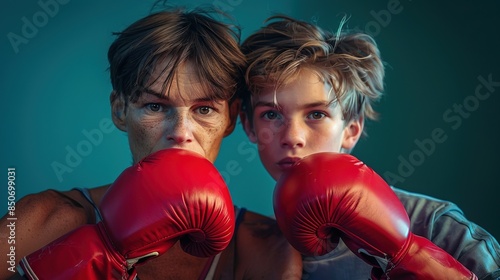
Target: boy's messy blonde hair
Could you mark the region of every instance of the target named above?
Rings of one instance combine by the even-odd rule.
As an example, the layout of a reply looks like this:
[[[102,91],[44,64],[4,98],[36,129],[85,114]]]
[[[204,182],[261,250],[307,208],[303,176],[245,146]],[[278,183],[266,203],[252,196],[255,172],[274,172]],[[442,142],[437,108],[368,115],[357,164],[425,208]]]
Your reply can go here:
[[[384,69],[376,43],[369,35],[361,33],[341,33],[342,23],[337,34],[326,31],[315,25],[280,15],[271,17],[267,20],[268,24],[247,38],[243,43],[241,48],[247,59],[248,67],[245,74],[246,84],[246,92],[242,94],[243,100],[243,109],[251,123],[253,115],[252,95],[258,95],[265,88],[274,87],[275,91],[285,84],[293,80],[303,68],[311,69],[325,82],[331,85],[333,90],[332,102],[339,101],[342,110],[343,118],[346,122],[357,118],[370,119],[377,119],[377,114],[371,105],[381,97],[383,90]]]

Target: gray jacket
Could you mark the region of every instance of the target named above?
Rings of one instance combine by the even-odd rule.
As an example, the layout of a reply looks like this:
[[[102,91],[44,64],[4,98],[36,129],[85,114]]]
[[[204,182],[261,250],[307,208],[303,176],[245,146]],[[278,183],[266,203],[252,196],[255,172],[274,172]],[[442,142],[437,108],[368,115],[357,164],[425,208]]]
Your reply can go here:
[[[453,203],[423,195],[409,192],[394,188],[393,189],[407,210],[411,223],[411,231],[415,234],[425,237],[446,251],[465,266],[476,274],[479,279],[500,280],[500,245],[494,237],[481,227],[466,219],[462,211]],[[370,274],[372,267],[356,256],[341,242],[336,249],[326,255],[319,257],[304,257],[304,271],[302,279],[370,279]]]

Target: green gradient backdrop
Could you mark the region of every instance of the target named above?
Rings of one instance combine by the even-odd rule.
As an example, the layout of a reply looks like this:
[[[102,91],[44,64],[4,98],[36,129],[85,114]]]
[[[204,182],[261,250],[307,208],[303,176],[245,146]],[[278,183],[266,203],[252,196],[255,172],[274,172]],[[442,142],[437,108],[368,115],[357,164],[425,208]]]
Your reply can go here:
[[[170,1],[192,7],[198,4],[218,4],[234,16],[242,27],[244,38],[259,27],[265,18],[277,12],[315,22],[334,31],[344,13],[350,16],[349,27],[363,30],[375,36],[387,65],[387,93],[377,108],[381,113],[380,121],[368,124],[369,137],[360,142],[354,153],[382,175],[390,173],[401,176],[397,187],[426,194],[456,202],[469,217],[500,239],[500,224],[498,220],[498,142],[493,136],[499,125],[498,107],[500,88],[499,52],[500,48],[500,1],[480,1],[458,5],[419,0],[341,1],[310,1],[218,0],[214,1]],[[130,164],[130,155],[125,134],[109,126],[110,116],[108,101],[110,89],[106,57],[107,49],[113,39],[111,32],[121,30],[134,21],[148,13],[152,1],[100,1],[62,0],[57,12],[48,15],[39,4],[56,1],[20,1],[6,0],[0,13],[1,95],[0,109],[2,113],[0,155],[4,186],[0,193],[0,212],[5,213],[7,206],[7,167],[16,167],[17,198],[49,188],[64,190],[73,187],[90,187],[112,182],[120,172]],[[272,216],[271,200],[273,183],[258,161],[257,148],[248,142],[239,126],[235,133],[226,139],[216,165],[226,178],[236,204]],[[55,162],[66,164],[67,151],[79,149],[86,153],[78,162],[74,160],[72,170],[58,178],[51,165]],[[440,129],[447,138],[443,143],[436,143],[433,150],[425,154],[415,142],[430,138],[435,129]],[[481,100],[474,96],[477,86],[481,84],[479,77],[496,81],[488,96]],[[9,32],[22,36],[24,27],[27,39],[16,48],[9,40]],[[85,135],[100,130],[103,136],[92,144]],[[456,105],[465,105],[469,112],[463,115],[453,112]],[[26,30],[27,21],[39,26],[35,30]],[[407,160],[411,168],[402,170],[400,165]],[[488,93],[487,87],[482,87],[481,94]]]

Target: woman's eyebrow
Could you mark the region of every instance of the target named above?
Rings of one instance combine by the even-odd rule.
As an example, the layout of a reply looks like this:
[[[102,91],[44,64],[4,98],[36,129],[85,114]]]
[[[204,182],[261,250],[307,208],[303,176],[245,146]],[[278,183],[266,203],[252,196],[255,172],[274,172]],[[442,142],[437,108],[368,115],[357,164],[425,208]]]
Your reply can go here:
[[[155,96],[156,97],[160,99],[166,100],[170,100],[169,96],[158,92],[149,88],[145,88],[144,90],[143,88],[143,93],[144,93]],[[215,100],[212,98],[208,96],[204,97],[202,97],[191,100],[194,102],[213,102],[218,103],[217,100]]]
[[[148,94],[153,95],[158,98],[163,99],[168,99],[168,96],[155,91],[149,88],[145,88],[144,87],[143,92]]]

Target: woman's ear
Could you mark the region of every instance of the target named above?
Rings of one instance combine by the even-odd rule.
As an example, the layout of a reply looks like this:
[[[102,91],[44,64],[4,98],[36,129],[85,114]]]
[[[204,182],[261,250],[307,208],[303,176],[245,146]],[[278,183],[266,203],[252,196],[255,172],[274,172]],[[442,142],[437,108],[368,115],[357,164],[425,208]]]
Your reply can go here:
[[[242,109],[240,112],[240,119],[242,123],[243,128],[247,136],[252,143],[257,143],[257,139],[253,126],[253,124],[248,115]]]
[[[344,127],[342,143],[341,147],[344,152],[350,153],[350,151],[354,148],[357,143],[363,132],[364,125],[364,121],[363,117],[359,117],[348,122],[348,124]]]
[[[112,116],[113,123],[114,123],[116,127],[122,131],[126,132],[127,131],[126,120],[126,105],[124,99],[124,97],[116,92],[117,91],[112,91],[110,95],[110,99]]]
[[[224,134],[224,138],[225,137],[229,135],[234,131],[236,124],[238,116],[238,112],[240,111],[241,101],[238,99],[234,100],[229,104],[229,114],[230,122]]]

